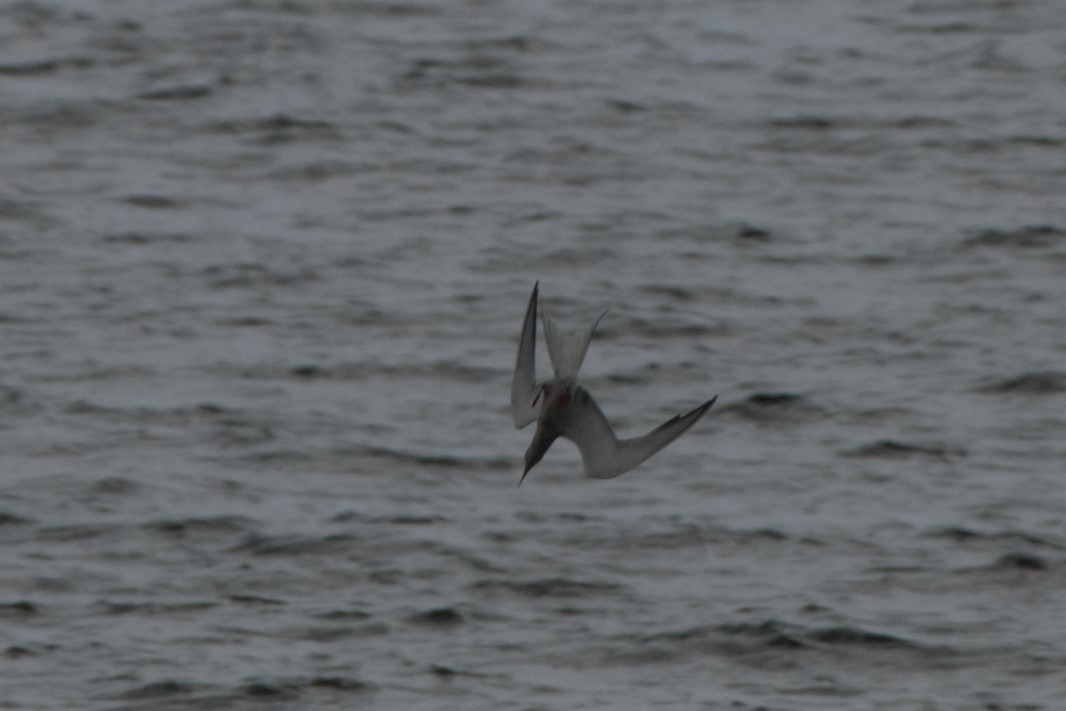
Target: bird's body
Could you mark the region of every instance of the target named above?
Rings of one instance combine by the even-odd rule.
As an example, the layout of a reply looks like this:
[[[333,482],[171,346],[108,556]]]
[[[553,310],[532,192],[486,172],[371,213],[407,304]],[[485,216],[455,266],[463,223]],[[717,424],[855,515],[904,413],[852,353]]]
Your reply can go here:
[[[559,331],[546,312],[542,313],[549,353],[555,373],[553,379],[537,385],[535,373],[536,318],[538,307],[538,286],[534,286],[523,325],[512,385],[511,402],[515,426],[520,429],[535,420],[537,424],[532,442],[525,455],[525,469],[519,484],[559,436],[569,439],[577,445],[581,454],[586,475],[592,478],[612,478],[632,469],[674,440],[699,420],[714,403],[715,397],[684,415],[676,416],[646,435],[630,439],[618,440],[602,412],[586,389],[577,384],[577,375],[599,318],[589,329],[565,334]]]
[[[564,435],[574,418],[575,407],[574,396],[577,382],[572,378],[555,378],[542,385],[538,396],[542,401],[533,440],[530,446],[530,451],[540,453],[535,459],[539,460],[555,440]]]

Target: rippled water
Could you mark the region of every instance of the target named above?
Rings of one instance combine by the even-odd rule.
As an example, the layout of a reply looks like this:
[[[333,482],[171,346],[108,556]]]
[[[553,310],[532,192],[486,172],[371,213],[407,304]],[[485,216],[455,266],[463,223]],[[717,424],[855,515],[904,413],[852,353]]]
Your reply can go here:
[[[0,616],[4,629],[0,707],[22,709],[378,708],[383,709],[1056,709],[1066,691],[1066,310],[1066,17],[1052,0],[410,2],[33,0],[0,6],[0,365]],[[575,449],[564,442],[516,489],[529,431],[514,432],[507,409],[511,365],[527,296],[538,278],[546,304],[576,324],[609,307],[586,360],[584,379],[622,434],[639,433],[717,393],[720,403],[693,430],[639,469],[611,482],[585,481]]]

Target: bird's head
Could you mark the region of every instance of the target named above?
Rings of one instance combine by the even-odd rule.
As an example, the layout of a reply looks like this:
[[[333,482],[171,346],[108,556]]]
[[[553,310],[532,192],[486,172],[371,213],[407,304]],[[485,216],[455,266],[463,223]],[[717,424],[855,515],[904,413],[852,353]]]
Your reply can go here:
[[[524,458],[525,464],[523,473],[519,482],[519,486],[533,467],[541,461],[551,444],[550,440],[545,440],[538,436],[533,438],[533,440],[526,452]]]

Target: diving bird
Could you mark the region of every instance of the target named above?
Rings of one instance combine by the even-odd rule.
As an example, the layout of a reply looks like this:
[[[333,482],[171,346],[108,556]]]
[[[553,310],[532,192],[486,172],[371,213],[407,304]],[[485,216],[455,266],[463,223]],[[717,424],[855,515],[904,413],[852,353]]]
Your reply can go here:
[[[577,444],[587,477],[603,479],[616,477],[636,467],[681,435],[699,420],[716,401],[717,395],[686,414],[675,416],[644,436],[619,440],[600,409],[586,389],[577,384],[577,375],[594,331],[604,313],[589,328],[569,333],[561,332],[543,307],[541,313],[549,355],[554,371],[553,379],[537,384],[535,370],[536,326],[539,282],[534,287],[527,308],[520,337],[511,390],[511,410],[516,428],[521,429],[535,420],[537,424],[533,440],[525,454],[525,467],[518,486],[560,436]]]

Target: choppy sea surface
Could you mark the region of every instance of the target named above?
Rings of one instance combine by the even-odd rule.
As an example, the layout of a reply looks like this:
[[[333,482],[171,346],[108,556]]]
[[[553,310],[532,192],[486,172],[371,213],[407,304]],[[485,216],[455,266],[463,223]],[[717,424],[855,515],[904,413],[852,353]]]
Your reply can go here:
[[[1066,17],[1058,0],[369,1],[319,0],[26,0],[0,8],[0,708],[123,711],[199,709],[730,710],[1061,709],[1066,687]],[[506,405],[517,337],[529,292],[538,279],[545,304],[576,326],[606,309],[582,375],[621,435],[638,434],[718,393],[719,403],[694,429],[638,469],[612,481],[586,481],[574,446],[561,441],[517,489],[530,430],[514,431]]]

